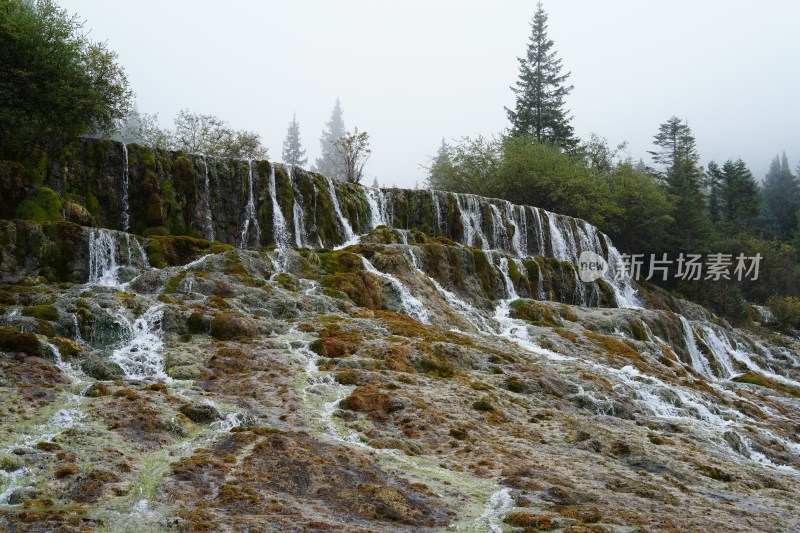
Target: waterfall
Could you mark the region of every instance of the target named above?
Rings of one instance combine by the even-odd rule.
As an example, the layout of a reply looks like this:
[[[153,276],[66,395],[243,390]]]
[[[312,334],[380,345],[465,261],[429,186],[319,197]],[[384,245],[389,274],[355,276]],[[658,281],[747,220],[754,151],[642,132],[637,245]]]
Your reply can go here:
[[[289,174],[289,180],[291,184],[293,192],[293,217],[295,241],[296,247],[306,247],[306,233],[303,209],[297,200],[300,195],[295,185],[295,179],[292,165],[287,165],[287,171]]]
[[[713,379],[713,374],[707,360],[700,351],[695,340],[693,331],[687,319],[683,316],[679,314],[679,318],[682,325],[685,343],[690,356],[690,358],[693,369],[704,376],[709,379]]]
[[[382,190],[371,188],[365,188],[364,191],[370,213],[369,229],[373,230],[381,225],[391,226],[386,207],[386,200]]]
[[[540,210],[535,207],[530,207],[530,209],[534,219],[534,230],[538,247],[538,256],[546,256],[546,246],[543,222]]]
[[[129,157],[127,145],[123,143],[122,146],[123,157],[122,176],[122,195],[123,211],[121,217],[121,230],[124,232],[128,232],[130,219],[129,210]]]
[[[115,287],[119,285],[119,281],[117,275],[119,267],[116,262],[116,246],[111,233],[104,229],[94,229],[90,231],[89,240],[89,276],[88,283],[92,285]]]
[[[428,310],[424,304],[413,295],[405,285],[393,275],[379,271],[369,260],[361,256],[362,263],[367,271],[380,277],[387,280],[401,296],[401,305],[404,313],[423,323],[430,323],[430,315]]]
[[[513,281],[510,276],[509,271],[509,267],[508,260],[505,256],[501,256],[499,263],[499,269],[503,277],[506,291],[506,298],[510,300],[518,299],[519,297],[516,291]]]
[[[610,284],[614,291],[617,306],[631,308],[639,307],[639,303],[636,295],[636,291],[628,275],[623,276],[616,274],[621,270],[622,264],[622,257],[618,250],[614,247],[610,240],[607,236],[602,235],[605,241],[608,252],[607,258],[608,268],[604,278]]]
[[[210,181],[207,158],[204,154],[201,160],[202,160],[204,171],[204,198],[205,220],[205,238],[209,240],[214,240],[215,236],[215,232],[212,215]]]
[[[291,246],[291,238],[279,203],[277,199],[276,190],[275,165],[271,165],[271,169],[269,179],[269,192],[272,203],[273,223],[273,235],[276,245],[280,248],[286,248]],[[287,169],[290,167],[287,164]]]
[[[483,221],[480,204],[476,196],[467,194],[456,194],[455,196],[458,208],[460,212],[464,235],[464,243],[469,246],[475,246],[476,238],[480,238],[481,244],[481,248],[485,250],[489,250],[489,244],[483,232],[482,225]]]
[[[325,176],[328,185],[330,197],[334,211],[343,234],[344,243],[341,246],[346,246],[355,242],[355,235],[349,222],[342,213],[332,178]]]
[[[434,209],[435,221],[434,236],[438,234],[443,234],[446,232],[443,228],[441,208],[438,196],[434,190],[430,190],[432,202]]]
[[[552,256],[562,261],[571,261],[573,260],[563,236],[558,226],[558,216],[545,210],[545,216],[547,217],[548,221],[552,251]]]
[[[124,325],[128,331],[128,340],[120,347],[114,350],[110,358],[122,368],[126,379],[138,380],[151,379],[170,381],[165,372],[165,365],[164,360],[160,353],[164,345],[161,335],[161,322],[163,318],[163,303],[151,307],[132,322],[124,318]]]
[[[511,225],[514,229],[514,234],[511,240],[511,245],[514,252],[518,257],[527,257],[528,253],[527,234],[527,221],[524,207],[519,206],[515,206],[509,202],[505,202],[505,211],[506,217]],[[518,224],[516,219],[518,213],[520,220]]]
[[[729,379],[739,374],[734,369],[730,354],[733,348],[725,334],[718,335],[710,326],[702,325],[701,329],[703,333],[703,339],[706,345],[710,349],[722,371],[722,378]]]
[[[498,207],[494,204],[489,204],[492,216],[492,227],[493,245],[494,249],[509,251],[508,233],[502,216]]]
[[[240,247],[245,248],[249,242],[249,236],[250,224],[252,221],[256,237],[256,243],[260,243],[260,228],[258,222],[254,199],[253,186],[253,162],[251,159],[248,163],[248,200],[245,209],[245,218],[240,235]]]

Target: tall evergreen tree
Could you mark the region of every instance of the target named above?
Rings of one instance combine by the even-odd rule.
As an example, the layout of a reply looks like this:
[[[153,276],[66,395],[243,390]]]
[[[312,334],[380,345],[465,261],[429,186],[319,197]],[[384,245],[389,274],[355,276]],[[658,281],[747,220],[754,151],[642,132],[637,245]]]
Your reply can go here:
[[[759,187],[752,174],[742,159],[726,161],[721,168],[713,160],[708,166],[707,176],[710,184],[708,205],[710,218],[722,232],[729,236],[733,236],[747,230],[754,218],[760,213],[759,198]]]
[[[784,151],[782,157],[775,157],[765,178],[763,192],[763,207],[765,214],[770,222],[776,237],[782,240],[789,240],[798,226],[798,211],[800,211],[800,179],[791,173],[787,157]]]
[[[304,166],[307,162],[306,152],[301,143],[299,125],[297,121],[295,112],[292,120],[289,125],[286,137],[283,144],[282,157],[284,163],[291,165]]]
[[[554,43],[547,35],[547,15],[539,1],[531,26],[532,30],[525,57],[518,58],[520,66],[519,78],[512,90],[516,96],[515,110],[506,109],[511,125],[511,135],[530,135],[538,141],[550,141],[567,150],[575,147],[577,143],[563,99],[571,92],[574,86],[565,84],[571,73],[562,74],[562,62],[553,48]]]
[[[705,195],[703,189],[703,174],[699,164],[699,155],[696,149],[696,142],[689,126],[680,119],[674,116],[659,127],[659,131],[653,141],[658,149],[650,152],[655,163],[662,165],[663,169],[658,173],[674,202],[673,222],[669,230],[671,241],[667,246],[674,252],[699,253],[704,251],[710,238],[711,228],[705,209]]]
[[[344,181],[347,177],[341,160],[337,157],[334,143],[345,136],[346,132],[343,119],[343,114],[339,98],[337,98],[335,104],[330,120],[326,124],[326,129],[324,130],[320,139],[321,155],[316,161],[315,170],[327,176]]]

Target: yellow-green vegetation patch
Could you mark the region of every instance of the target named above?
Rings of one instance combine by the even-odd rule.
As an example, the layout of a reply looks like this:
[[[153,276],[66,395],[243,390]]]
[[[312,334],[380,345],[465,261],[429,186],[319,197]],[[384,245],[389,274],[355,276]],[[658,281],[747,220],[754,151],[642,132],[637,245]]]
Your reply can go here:
[[[647,371],[647,365],[645,361],[638,352],[633,344],[628,341],[624,341],[608,336],[585,330],[584,335],[592,341],[597,346],[603,349],[609,355],[613,357],[619,357],[631,362],[640,370]]]
[[[741,383],[745,383],[767,388],[790,395],[794,397],[800,397],[800,389],[792,386],[781,383],[771,378],[759,374],[748,372],[733,378],[732,381]]]
[[[59,319],[58,311],[55,306],[47,304],[37,305],[23,308],[22,315],[48,321],[55,321]]]
[[[185,279],[187,275],[187,271],[181,271],[176,275],[171,278],[166,284],[163,291],[163,294],[172,294],[176,293],[179,286],[181,282]]]
[[[363,337],[356,332],[342,328],[339,324],[329,324],[319,331],[319,338],[311,343],[310,349],[322,356],[329,357],[344,357],[352,354],[358,351],[363,345]]]
[[[510,313],[513,318],[524,320],[532,324],[540,326],[557,327],[563,327],[563,322],[558,314],[554,312],[550,306],[537,301],[520,299],[511,303],[510,308]]]
[[[35,334],[22,332],[16,328],[0,326],[0,350],[8,352],[23,352],[32,356],[41,357],[45,357],[45,351]]]

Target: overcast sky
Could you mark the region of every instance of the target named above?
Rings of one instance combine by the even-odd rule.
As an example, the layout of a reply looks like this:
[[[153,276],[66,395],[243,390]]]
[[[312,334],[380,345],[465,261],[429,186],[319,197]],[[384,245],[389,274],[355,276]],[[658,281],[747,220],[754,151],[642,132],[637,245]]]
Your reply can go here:
[[[422,167],[436,151],[442,138],[496,134],[508,126],[504,106],[513,106],[512,86],[518,75],[517,57],[524,54],[536,1],[403,0],[394,2],[369,0],[220,1],[192,0],[58,0],[61,6],[84,19],[94,41],[106,41],[126,70],[141,112],[157,113],[166,127],[181,108],[218,115],[234,127],[259,132],[272,160],[279,160],[288,123],[295,111],[311,163],[319,154],[319,138],[337,97],[341,99],[346,127],[369,131],[374,152],[366,168],[367,184],[376,176],[381,185],[422,186],[427,172]],[[577,135],[585,138],[595,131],[614,143],[628,140],[630,157],[645,159],[659,125],[673,114],[687,120],[695,134],[703,162],[742,157],[761,180],[773,156],[785,149],[794,170],[800,158],[800,2],[789,0],[672,0],[665,2],[634,0],[545,0],[550,35],[575,88],[567,100]]]

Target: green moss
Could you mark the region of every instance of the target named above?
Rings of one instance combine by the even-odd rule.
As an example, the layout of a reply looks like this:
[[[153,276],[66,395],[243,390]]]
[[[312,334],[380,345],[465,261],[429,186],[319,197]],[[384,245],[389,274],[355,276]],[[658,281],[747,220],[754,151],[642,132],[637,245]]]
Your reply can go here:
[[[40,187],[28,196],[17,208],[15,215],[17,218],[39,222],[59,221],[63,219],[61,215],[62,205],[61,201],[57,193],[51,189],[46,187]]]
[[[292,278],[288,274],[281,273],[273,279],[278,283],[284,288],[292,292],[297,292],[297,288]]]
[[[228,314],[219,314],[212,319],[209,332],[212,337],[221,340],[247,340],[258,336],[258,330],[254,324],[240,315]]]
[[[774,390],[796,397],[800,397],[800,389],[779,382],[773,379],[757,374],[751,372],[747,372],[739,376],[732,378],[732,381],[756,385]]]
[[[182,271],[171,278],[164,287],[163,294],[173,294],[177,292],[177,289],[181,282],[185,279],[187,273],[186,271]]]
[[[0,350],[8,352],[23,352],[35,357],[45,357],[45,351],[35,335],[31,333],[22,333],[18,328],[4,327],[0,327]]]
[[[562,327],[563,323],[559,315],[555,313],[548,305],[530,300],[524,300],[520,299],[511,303],[510,308],[510,313],[513,318],[522,319],[535,325],[555,327],[554,326]]]
[[[494,284],[494,267],[489,261],[483,250],[475,249],[472,250],[475,272],[479,280],[485,296],[490,299],[495,299]]]
[[[48,321],[54,321],[58,320],[59,316],[57,309],[52,305],[37,305],[23,308],[22,315]]]
[[[644,324],[640,319],[633,319],[630,325],[632,334],[635,339],[644,342],[649,340]]]

